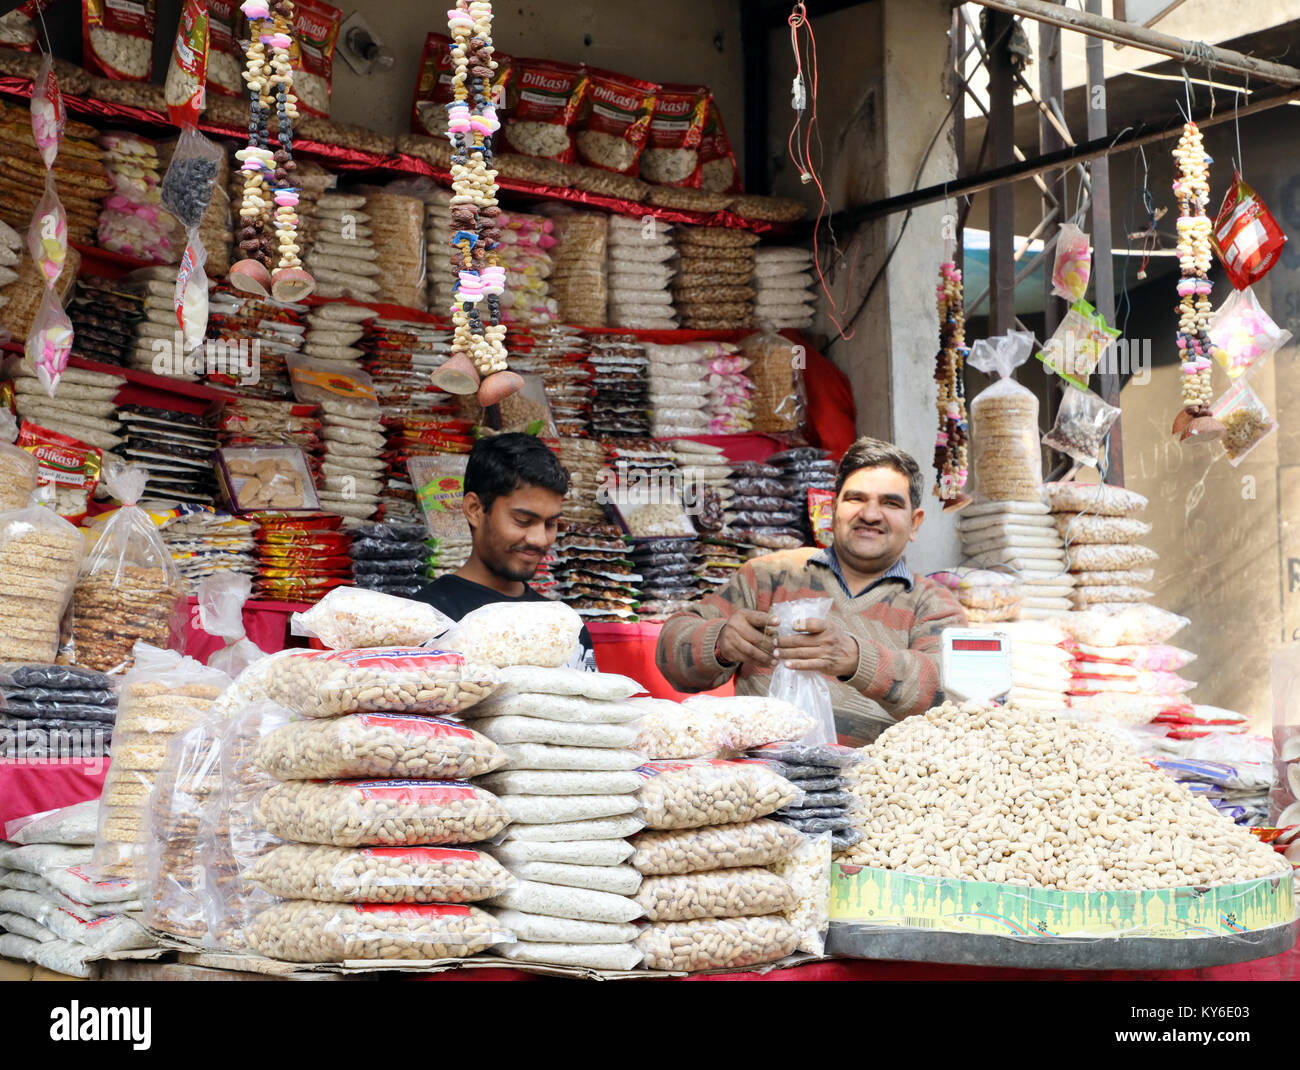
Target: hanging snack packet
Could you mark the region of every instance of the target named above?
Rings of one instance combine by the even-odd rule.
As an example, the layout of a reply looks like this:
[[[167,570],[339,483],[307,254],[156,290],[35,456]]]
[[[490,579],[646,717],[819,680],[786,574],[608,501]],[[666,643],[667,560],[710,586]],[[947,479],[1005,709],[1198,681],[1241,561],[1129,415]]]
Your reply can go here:
[[[213,196],[224,150],[202,134],[192,124],[183,126],[160,187],[161,205],[178,219],[186,231],[196,230],[201,224]]]
[[[170,119],[183,129],[196,125],[205,103],[209,42],[209,18],[206,0],[186,0],[182,10],[164,87],[164,96]]]
[[[62,273],[67,257],[67,217],[66,212],[57,194],[53,172],[47,172],[44,194],[37,206],[27,233],[27,248],[46,286],[52,286]]]
[[[33,134],[46,169],[52,168],[59,151],[67,121],[65,105],[53,69],[53,57],[46,53],[34,83],[30,111]]]
[[[1261,279],[1278,261],[1287,238],[1274,217],[1255,192],[1237,172],[1214,222],[1212,241],[1216,252],[1235,288],[1240,289]]]
[[[463,454],[438,454],[430,456],[411,456],[407,462],[408,473],[423,513],[430,536],[436,538],[469,537],[470,530],[462,509],[464,493],[464,481],[468,457]]]
[[[1033,393],[1015,382],[1012,375],[1029,357],[1035,342],[1033,332],[1013,331],[1000,337],[978,340],[973,347],[967,363],[981,371],[1000,376],[999,381],[982,391],[971,404],[971,470],[979,499],[993,501],[1040,501],[1042,479],[1042,459],[1038,426],[1039,402]]]
[[[209,313],[208,280],[204,267],[207,259],[207,252],[196,231],[191,231],[191,240],[179,265],[174,295],[174,305],[179,323],[182,329],[184,352],[188,354],[202,345],[205,340]]]
[[[833,521],[835,493],[830,490],[811,488],[808,491],[808,511],[814,539],[817,545],[824,548],[833,545]]]
[[[245,90],[242,80],[244,51],[239,47],[235,34],[237,18],[235,0],[207,0],[209,31],[206,86],[209,91],[220,96],[244,96]]]
[[[1061,225],[1057,241],[1052,279],[1054,294],[1072,303],[1081,300],[1087,291],[1091,270],[1089,235],[1085,233],[1073,222]]]
[[[134,0],[128,3],[117,0],[82,0],[83,65],[90,73],[114,80],[149,81],[152,69],[153,45],[156,27],[156,0]]]
[[[1213,404],[1210,413],[1226,427],[1222,440],[1230,464],[1235,468],[1267,438],[1278,430],[1278,424],[1246,381],[1240,379]]]
[[[639,158],[645,146],[659,88],[658,84],[592,68],[589,72],[590,84],[577,124],[576,146],[578,158],[583,164],[626,175],[636,175]]]
[[[0,47],[13,49],[24,52],[35,52],[38,47],[38,22],[40,13],[47,9],[55,0],[28,0],[0,17]]]
[[[1098,467],[1100,453],[1110,429],[1120,414],[1120,408],[1110,405],[1092,391],[1084,391],[1066,384],[1055,425],[1042,439],[1044,445],[1067,455],[1082,464]]]
[[[1279,327],[1260,305],[1250,286],[1232,292],[1212,317],[1208,329],[1208,335],[1215,348],[1215,356],[1230,378],[1235,379],[1288,343],[1292,336],[1291,332]]]
[[[293,42],[290,51],[290,59],[293,69],[293,91],[297,95],[299,108],[305,114],[328,118],[332,85],[333,59],[342,18],[340,9],[319,0],[296,0],[294,7]]]
[[[660,89],[650,127],[649,138],[640,160],[640,177],[645,181],[658,185],[699,188],[701,183],[701,144],[706,126],[711,95],[708,89],[702,86],[664,85]]]
[[[562,163],[573,163],[576,157],[571,130],[590,85],[584,67],[545,60],[521,59],[516,61],[518,76],[507,92],[512,114],[501,130],[505,149],[522,155],[555,160]]]
[[[1065,378],[1077,380],[1076,385],[1085,389],[1086,381],[1121,331],[1107,325],[1105,319],[1086,301],[1078,300],[1071,307],[1052,337],[1037,356],[1048,368]]]
[[[39,381],[51,398],[55,396],[58,385],[67,366],[73,343],[74,332],[72,323],[64,311],[54,290],[47,287],[44,293],[27,337],[25,349],[27,359],[33,367]]]

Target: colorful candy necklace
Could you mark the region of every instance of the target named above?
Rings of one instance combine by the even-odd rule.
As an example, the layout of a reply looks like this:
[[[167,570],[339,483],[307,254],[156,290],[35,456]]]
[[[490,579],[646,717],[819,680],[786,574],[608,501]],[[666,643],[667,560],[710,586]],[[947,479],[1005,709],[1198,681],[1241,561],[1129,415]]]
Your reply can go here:
[[[940,348],[936,358],[935,380],[938,385],[937,409],[939,421],[934,460],[937,479],[934,491],[936,497],[945,502],[945,510],[956,510],[969,503],[971,499],[963,493],[968,473],[968,427],[964,388],[964,365],[967,352],[964,335],[964,308],[962,274],[952,261],[941,264],[937,296],[940,331]]]

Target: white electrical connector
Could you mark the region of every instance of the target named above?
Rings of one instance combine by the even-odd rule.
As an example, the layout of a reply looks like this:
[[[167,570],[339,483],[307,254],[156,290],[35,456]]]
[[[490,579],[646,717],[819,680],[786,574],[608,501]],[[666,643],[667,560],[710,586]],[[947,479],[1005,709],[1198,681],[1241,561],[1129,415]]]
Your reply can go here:
[[[797,74],[792,81],[792,108],[797,112],[802,113],[806,108],[806,91],[801,77]]]

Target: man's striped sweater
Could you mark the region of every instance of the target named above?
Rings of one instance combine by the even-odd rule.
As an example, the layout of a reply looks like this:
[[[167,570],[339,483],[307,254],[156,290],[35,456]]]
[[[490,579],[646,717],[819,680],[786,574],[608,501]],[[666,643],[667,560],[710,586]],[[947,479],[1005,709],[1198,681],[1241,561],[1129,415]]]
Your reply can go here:
[[[735,673],[737,695],[767,694],[772,669],[745,665],[738,669],[718,663],[715,646],[727,618],[738,609],[767,610],[776,602],[808,598],[832,598],[831,616],[856,638],[861,652],[857,672],[846,681],[829,680],[840,742],[856,747],[871,742],[889,724],[943,702],[939,668],[940,635],[945,628],[967,626],[966,615],[951,593],[925,577],[915,577],[900,563],[854,598],[846,588],[832,551],[802,549],[765,555],[744,564],[730,582],[672,618],[663,627],[655,657],[660,671],[679,691],[696,692],[718,688]]]

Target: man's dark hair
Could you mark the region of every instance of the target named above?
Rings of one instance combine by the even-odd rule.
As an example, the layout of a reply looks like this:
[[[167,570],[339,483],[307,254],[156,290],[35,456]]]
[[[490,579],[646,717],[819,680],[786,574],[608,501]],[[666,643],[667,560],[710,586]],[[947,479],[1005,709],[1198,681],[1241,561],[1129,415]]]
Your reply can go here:
[[[910,454],[888,442],[867,436],[863,436],[855,441],[841,460],[836,478],[835,493],[838,497],[847,479],[858,470],[869,468],[889,468],[906,477],[909,483],[909,494],[912,510],[921,508],[924,486],[924,478],[917,462]]]
[[[473,447],[467,463],[464,490],[477,495],[486,511],[490,511],[497,498],[512,493],[522,485],[537,486],[565,496],[569,487],[569,474],[557,457],[537,436],[521,433],[506,433],[481,439]]]

